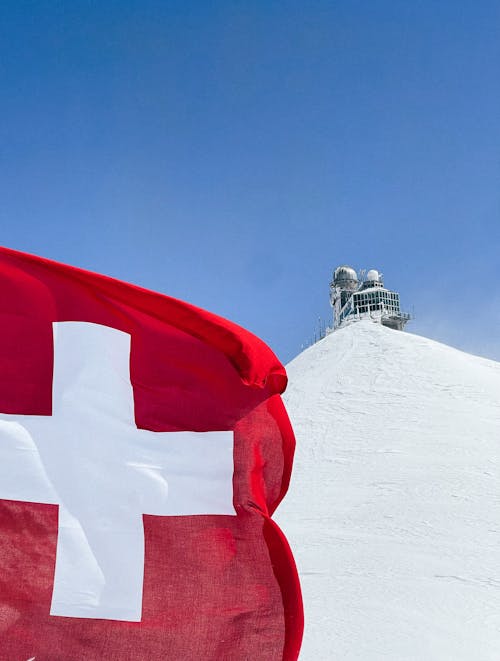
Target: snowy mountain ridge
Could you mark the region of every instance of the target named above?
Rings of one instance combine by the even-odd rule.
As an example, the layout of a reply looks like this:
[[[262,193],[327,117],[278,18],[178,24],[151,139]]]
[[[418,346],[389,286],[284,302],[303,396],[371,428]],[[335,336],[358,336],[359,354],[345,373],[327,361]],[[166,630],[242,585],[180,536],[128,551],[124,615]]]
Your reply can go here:
[[[297,437],[297,449],[290,491],[275,516],[289,540],[296,557],[304,596],[306,625],[301,661],[351,660],[438,661],[499,661],[500,649],[500,363],[476,357],[425,338],[392,330],[368,320],[337,330],[299,355],[288,365],[289,385],[284,398]]]

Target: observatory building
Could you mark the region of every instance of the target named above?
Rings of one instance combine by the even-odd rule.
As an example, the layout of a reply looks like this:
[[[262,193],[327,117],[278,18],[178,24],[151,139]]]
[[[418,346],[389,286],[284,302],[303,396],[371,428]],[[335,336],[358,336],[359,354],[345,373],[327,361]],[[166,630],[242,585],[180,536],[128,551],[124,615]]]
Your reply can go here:
[[[384,325],[397,330],[403,330],[405,325],[411,318],[408,313],[401,312],[399,294],[384,287],[382,276],[377,270],[361,271],[359,277],[355,270],[349,266],[343,265],[335,269],[330,287],[330,302],[333,309],[333,330],[353,321],[365,318],[370,318]]]

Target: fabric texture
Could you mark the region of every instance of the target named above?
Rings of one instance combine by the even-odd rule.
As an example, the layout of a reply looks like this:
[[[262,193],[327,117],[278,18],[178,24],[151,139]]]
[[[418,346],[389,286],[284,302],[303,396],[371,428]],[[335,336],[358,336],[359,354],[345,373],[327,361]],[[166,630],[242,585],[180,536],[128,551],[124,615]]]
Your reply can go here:
[[[288,489],[294,450],[294,436],[280,396],[286,386],[286,372],[272,351],[255,336],[230,322],[185,303],[117,280],[1,247],[0,252],[0,414],[51,416],[54,345],[51,325],[55,322],[78,321],[104,325],[131,334],[130,367],[136,427],[154,432],[203,431],[234,431],[233,505],[237,515],[143,516],[145,551],[142,614],[141,622],[50,616],[58,529],[58,505],[0,499],[0,660],[21,661],[34,657],[39,661],[163,661],[171,659],[227,661],[292,661],[298,657],[303,627],[300,587],[292,555],[285,538],[270,517]]]

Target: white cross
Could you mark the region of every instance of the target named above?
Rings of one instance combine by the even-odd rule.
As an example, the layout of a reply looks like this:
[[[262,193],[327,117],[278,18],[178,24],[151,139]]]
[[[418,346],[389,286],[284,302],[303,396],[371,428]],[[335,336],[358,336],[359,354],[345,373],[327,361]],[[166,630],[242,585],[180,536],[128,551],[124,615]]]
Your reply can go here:
[[[57,549],[51,615],[133,621],[141,620],[144,561],[144,536],[142,514],[160,515],[235,514],[232,502],[233,450],[233,431],[152,433],[135,426],[133,392],[130,377],[130,335],[106,326],[84,322],[59,322],[54,324],[53,416],[0,415],[0,499],[59,505]]]

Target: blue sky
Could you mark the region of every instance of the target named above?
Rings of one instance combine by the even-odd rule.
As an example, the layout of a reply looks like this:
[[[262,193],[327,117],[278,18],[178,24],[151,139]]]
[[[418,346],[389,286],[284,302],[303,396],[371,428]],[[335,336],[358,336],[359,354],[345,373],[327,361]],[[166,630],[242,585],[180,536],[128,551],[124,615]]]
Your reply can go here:
[[[496,2],[435,1],[181,2],[95,2],[4,2],[0,10],[0,223],[2,244],[115,276],[184,299],[236,321],[265,339],[285,362],[312,336],[318,317],[329,318],[328,285],[333,267],[342,263],[384,271],[386,286],[400,291],[404,307],[416,314],[409,330],[500,361],[500,5]]]

